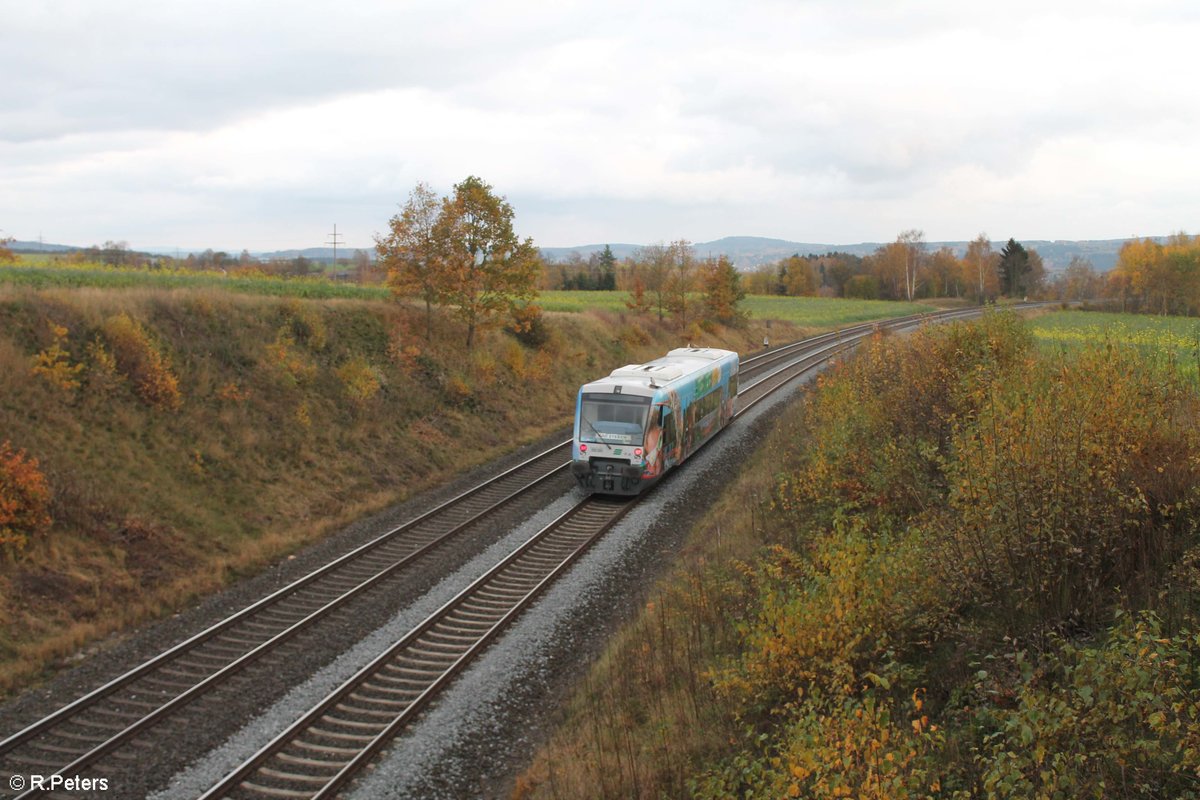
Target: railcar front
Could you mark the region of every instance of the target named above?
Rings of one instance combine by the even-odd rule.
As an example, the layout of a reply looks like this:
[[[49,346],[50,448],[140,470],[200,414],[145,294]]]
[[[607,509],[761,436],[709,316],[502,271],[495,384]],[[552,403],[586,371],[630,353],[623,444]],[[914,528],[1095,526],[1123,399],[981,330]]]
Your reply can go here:
[[[581,487],[587,490],[609,494],[633,495],[641,492],[646,466],[645,440],[654,390],[642,386],[613,384],[605,380],[583,386],[578,394],[573,449],[572,471]]]
[[[731,417],[738,370],[738,354],[732,351],[691,347],[674,349],[665,356],[645,364],[630,365],[613,371],[609,376],[582,386],[577,399],[571,470],[584,491],[632,496],[649,487],[725,426]]]

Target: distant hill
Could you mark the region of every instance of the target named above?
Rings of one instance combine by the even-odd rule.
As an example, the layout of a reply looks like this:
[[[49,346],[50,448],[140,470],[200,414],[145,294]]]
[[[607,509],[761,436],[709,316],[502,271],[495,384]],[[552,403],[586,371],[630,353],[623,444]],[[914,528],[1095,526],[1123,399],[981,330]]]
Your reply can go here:
[[[332,247],[314,247],[312,248],[296,249],[269,251],[250,251],[254,257],[264,260],[291,260],[301,256],[310,260],[333,263],[334,251]],[[356,251],[363,250],[373,260],[375,256],[375,247],[363,248],[356,248],[340,246],[337,249],[337,259],[341,260],[353,257]],[[237,252],[231,254],[236,256]]]
[[[73,252],[83,248],[71,246],[38,242],[15,240],[8,245],[10,249],[17,253],[58,253]]]
[[[868,256],[885,243],[875,242],[847,244],[809,243],[754,236],[731,236],[707,242],[693,243],[696,253],[702,257],[726,255],[740,269],[746,270],[796,254],[802,255],[841,252],[858,256]],[[1020,239],[1021,245],[1038,250],[1050,271],[1063,270],[1075,255],[1089,260],[1098,271],[1106,271],[1115,266],[1120,249],[1128,239],[1094,240],[1034,240]],[[315,262],[333,262],[333,249],[329,247],[250,252],[254,257],[265,260],[305,258]],[[562,261],[575,252],[584,258],[603,251],[605,244],[590,244],[570,247],[540,247],[543,257],[551,261]],[[17,253],[64,253],[85,249],[77,246],[15,240],[10,246]],[[642,245],[627,243],[613,243],[608,245],[618,259],[630,258]],[[949,246],[960,257],[965,253],[968,241],[940,241],[926,243],[930,251]],[[374,247],[358,248],[346,246],[337,248],[338,259],[352,258],[357,250],[363,250],[374,260]],[[155,247],[144,252],[171,255],[187,255],[201,250]],[[998,250],[1004,245],[1005,240],[993,240],[993,246]],[[235,259],[241,249],[224,250]],[[1149,237],[1164,242],[1166,237]]]
[[[796,254],[802,255],[841,252],[858,256],[868,256],[884,244],[878,242],[847,244],[809,243],[762,237],[737,236],[693,244],[696,253],[702,257],[725,255],[740,269],[749,269]],[[1115,266],[1120,249],[1128,239],[1070,241],[1066,240],[1022,240],[1020,244],[1037,250],[1051,271],[1064,269],[1075,255],[1088,259],[1098,271],[1106,271]],[[551,260],[562,260],[574,252],[585,258],[594,253],[603,251],[605,244],[555,248],[541,248],[542,255]],[[949,246],[960,257],[965,254],[968,241],[939,241],[926,243],[930,251]],[[627,244],[611,244],[611,248],[618,258],[626,258],[640,246]],[[1006,239],[992,242],[997,251],[1005,244]],[[1162,240],[1166,237],[1151,237]]]

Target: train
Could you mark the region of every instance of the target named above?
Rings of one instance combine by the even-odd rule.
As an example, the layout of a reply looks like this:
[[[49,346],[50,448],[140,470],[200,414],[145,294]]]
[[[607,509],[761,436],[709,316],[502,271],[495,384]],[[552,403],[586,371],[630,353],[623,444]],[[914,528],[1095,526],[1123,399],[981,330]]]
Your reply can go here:
[[[603,494],[635,495],[649,488],[731,422],[738,389],[739,355],[734,351],[712,348],[688,347],[673,349],[664,356],[644,364],[627,365],[613,371],[610,375],[581,386],[577,398],[572,449],[572,473],[583,491]]]

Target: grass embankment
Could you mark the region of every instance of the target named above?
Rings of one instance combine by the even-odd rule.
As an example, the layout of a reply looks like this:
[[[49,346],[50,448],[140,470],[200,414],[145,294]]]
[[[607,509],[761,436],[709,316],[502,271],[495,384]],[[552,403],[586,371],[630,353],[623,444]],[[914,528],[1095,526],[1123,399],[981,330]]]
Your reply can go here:
[[[45,290],[0,286],[0,439],[36,458],[52,493],[52,526],[18,549],[0,505],[0,691],[9,691],[100,635],[175,608],[341,525],[568,424],[577,386],[622,364],[645,360],[684,343],[679,334],[655,323],[603,314],[546,315],[546,340],[529,347],[502,330],[487,331],[471,354],[461,350],[462,328],[439,317],[432,346],[425,341],[423,312],[387,301],[268,299],[213,290],[103,289]],[[745,349],[761,339],[761,328],[707,333],[695,343]]]
[[[576,694],[564,725],[516,786],[519,797],[1195,798],[1200,795],[1200,401],[1196,385],[1163,359],[1146,359],[1138,347],[1112,342],[1041,354],[1029,329],[1005,314],[975,324],[937,327],[910,337],[877,337],[787,414],[692,538],[680,566],[612,646]]]

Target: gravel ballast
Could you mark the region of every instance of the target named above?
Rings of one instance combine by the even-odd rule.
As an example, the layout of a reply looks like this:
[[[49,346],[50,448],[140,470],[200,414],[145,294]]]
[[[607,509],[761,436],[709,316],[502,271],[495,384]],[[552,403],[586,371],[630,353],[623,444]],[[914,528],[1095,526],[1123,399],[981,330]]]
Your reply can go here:
[[[728,476],[748,457],[772,416],[771,410],[795,392],[787,390],[760,404],[676,471],[612,529],[454,683],[345,795],[354,798],[430,798],[507,797],[512,780],[551,731],[557,706],[599,653],[610,634],[636,610]],[[377,631],[259,715],[218,748],[172,778],[168,788],[153,795],[157,800],[196,796],[259,749],[277,733],[478,576],[582,497],[572,490],[558,498],[383,625]]]

